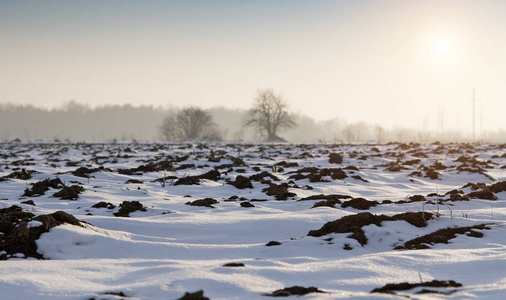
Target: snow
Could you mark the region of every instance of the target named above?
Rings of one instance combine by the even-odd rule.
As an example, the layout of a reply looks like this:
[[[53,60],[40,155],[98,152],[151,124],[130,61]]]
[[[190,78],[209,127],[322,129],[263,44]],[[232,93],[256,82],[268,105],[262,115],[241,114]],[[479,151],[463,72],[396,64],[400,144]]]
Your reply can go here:
[[[262,299],[262,295],[290,286],[314,286],[328,294],[307,294],[303,299],[399,299],[394,295],[369,292],[388,283],[452,280],[464,284],[449,296],[438,294],[413,294],[418,290],[398,291],[398,295],[409,295],[421,299],[471,298],[500,299],[506,292],[506,200],[506,192],[497,193],[498,200],[473,199],[437,205],[434,197],[422,202],[383,204],[370,208],[367,212],[391,216],[400,213],[422,211],[439,213],[440,217],[429,220],[426,227],[418,228],[404,221],[384,221],[381,226],[367,225],[362,228],[369,241],[363,247],[347,233],[333,233],[320,237],[307,237],[308,231],[320,228],[327,222],[365,211],[352,208],[311,207],[320,200],[295,201],[303,197],[321,194],[344,194],[380,202],[384,200],[401,201],[412,195],[443,194],[454,189],[461,189],[467,183],[494,183],[489,177],[477,173],[457,172],[455,168],[440,171],[440,180],[408,175],[423,164],[427,166],[437,161],[447,166],[457,166],[456,160],[462,153],[430,154],[417,165],[392,173],[380,166],[396,160],[388,152],[402,153],[396,145],[338,145],[333,148],[325,145],[243,145],[242,158],[247,165],[220,169],[222,179],[218,181],[202,180],[201,185],[176,185],[169,180],[164,187],[155,179],[173,175],[178,177],[200,175],[222,164],[232,164],[232,160],[224,158],[220,163],[208,162],[209,149],[196,145],[160,144],[155,152],[150,144],[21,144],[0,146],[1,154],[15,153],[15,157],[3,156],[1,177],[12,173],[15,161],[34,158],[33,165],[18,166],[36,172],[30,180],[12,179],[0,182],[0,209],[16,205],[36,215],[47,214],[62,210],[82,221],[83,227],[65,224],[53,228],[37,240],[38,251],[45,260],[26,259],[22,253],[0,263],[0,288],[3,299],[120,299],[108,292],[122,292],[130,299],[178,299],[186,293],[201,290],[211,299]],[[359,171],[344,170],[349,175],[360,175],[366,182],[348,177],[340,181],[325,177],[329,182],[311,182],[307,179],[294,180],[298,187],[289,188],[298,196],[282,202],[261,191],[269,185],[253,181],[253,189],[238,189],[226,183],[226,179],[257,174],[253,166],[272,173],[272,166],[280,161],[297,162],[300,167],[288,167],[274,175],[289,183],[290,172],[309,165],[330,168],[357,166]],[[481,238],[459,235],[447,244],[435,244],[423,250],[393,250],[408,240],[449,227],[472,226],[491,223],[489,230],[478,230],[485,235]],[[42,196],[22,197],[23,191],[36,181],[57,177],[67,184],[81,184],[85,190],[77,200],[62,200],[51,195],[59,190],[51,188]],[[170,171],[146,172],[140,175],[118,175],[117,169],[137,167],[151,159],[164,159],[188,154],[190,159],[173,165],[194,164],[200,167]],[[484,170],[497,181],[506,181],[504,150],[496,145],[477,145],[475,149],[478,159],[491,160],[495,166]],[[147,210],[130,213],[130,217],[114,217],[119,207],[112,209],[90,207],[102,200],[118,206],[124,201],[139,201]],[[89,178],[76,177],[70,173],[80,166],[95,168],[101,165],[110,170],[91,173]],[[184,203],[204,198],[213,198],[219,201],[214,208],[189,206]],[[240,201],[226,201],[231,195],[268,201],[251,202],[256,207],[246,208],[239,206]],[[329,164],[325,150],[344,154],[342,165]],[[209,147],[236,155],[236,147],[217,144]],[[418,146],[429,153],[440,146],[434,144]],[[245,267],[222,267],[229,262],[243,263]],[[42,226],[40,221],[29,221],[27,228]],[[66,161],[84,161],[73,167],[65,166]],[[142,184],[125,184],[128,179],[142,180]],[[303,152],[311,152],[315,157],[298,158]],[[282,245],[267,247],[268,241],[278,241]],[[373,156],[372,146],[380,149],[380,156]],[[446,145],[446,149],[458,149],[460,144]],[[36,206],[20,203],[32,199]],[[361,155],[370,155],[368,160],[358,160]],[[134,149],[130,154],[123,150],[127,147]],[[314,189],[303,189],[307,184]],[[361,154],[351,157],[353,151]],[[414,159],[406,156],[401,160]],[[353,249],[343,250],[346,245]]]
[[[28,221],[27,227],[29,228],[42,226],[43,224],[44,223],[37,221],[33,220],[29,222]]]

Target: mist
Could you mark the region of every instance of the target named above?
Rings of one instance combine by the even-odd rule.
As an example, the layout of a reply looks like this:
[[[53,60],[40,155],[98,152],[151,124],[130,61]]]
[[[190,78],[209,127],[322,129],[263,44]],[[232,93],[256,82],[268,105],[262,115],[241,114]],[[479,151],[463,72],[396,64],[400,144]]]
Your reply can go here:
[[[130,104],[118,105],[105,105],[93,107],[75,101],[71,101],[52,109],[31,105],[0,104],[0,140],[7,141],[18,139],[24,141],[66,141],[102,142],[111,140],[126,141],[163,141],[158,128],[165,117],[181,109],[175,106],[158,106],[148,105],[134,106]],[[297,143],[379,143],[400,142],[404,143],[459,142],[472,142],[472,137],[455,131],[425,130],[399,126],[389,127],[361,121],[355,122],[338,117],[321,121],[316,120],[297,112],[293,117],[297,125],[293,128],[280,131],[280,135],[288,142]],[[262,142],[262,136],[251,128],[242,125],[248,110],[218,106],[206,110],[217,125],[223,140],[229,142]],[[506,133],[502,128],[494,131],[483,132],[477,137],[477,141],[501,143],[506,142]]]

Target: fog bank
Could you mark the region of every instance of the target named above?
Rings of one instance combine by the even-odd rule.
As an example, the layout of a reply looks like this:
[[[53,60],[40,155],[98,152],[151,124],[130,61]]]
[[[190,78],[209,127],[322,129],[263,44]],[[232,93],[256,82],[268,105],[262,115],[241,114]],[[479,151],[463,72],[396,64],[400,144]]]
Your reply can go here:
[[[0,140],[5,141],[16,139],[25,141],[44,140],[48,141],[61,140],[100,142],[113,139],[120,140],[156,141],[163,140],[158,129],[164,117],[179,110],[175,107],[135,106],[129,104],[121,105],[108,105],[92,107],[72,101],[60,107],[51,109],[43,108],[30,105],[0,104]],[[372,124],[343,119],[338,116],[325,121],[317,121],[304,115],[298,114],[293,116],[297,124],[295,128],[279,132],[279,135],[289,142],[326,143],[370,142],[386,143],[391,142],[418,142],[425,143],[437,141],[446,142],[472,142],[472,136],[466,136],[454,131],[434,131],[405,127],[386,128],[378,124]],[[242,126],[247,110],[214,107],[208,110],[222,134],[223,140],[232,142],[249,141],[261,141],[261,136],[253,130]],[[501,128],[494,131],[480,133],[477,137],[477,141],[498,142],[506,142],[506,131]]]

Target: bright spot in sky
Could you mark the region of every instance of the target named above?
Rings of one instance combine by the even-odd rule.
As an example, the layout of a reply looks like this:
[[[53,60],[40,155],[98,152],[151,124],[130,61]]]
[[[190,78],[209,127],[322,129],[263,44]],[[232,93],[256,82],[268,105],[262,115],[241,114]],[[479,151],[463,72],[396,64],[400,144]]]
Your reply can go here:
[[[446,37],[440,37],[438,38],[437,38],[434,44],[433,49],[436,53],[436,54],[446,56],[450,54],[454,50],[454,46],[453,42],[450,38]]]

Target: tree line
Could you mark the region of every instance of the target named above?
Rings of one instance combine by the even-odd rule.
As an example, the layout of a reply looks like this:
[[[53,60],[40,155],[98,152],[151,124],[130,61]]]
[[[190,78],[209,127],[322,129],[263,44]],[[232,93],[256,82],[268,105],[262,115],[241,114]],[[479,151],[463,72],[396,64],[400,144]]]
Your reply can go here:
[[[76,141],[99,142],[110,140],[127,140],[152,141],[167,140],[172,141],[199,140],[241,142],[252,141],[325,143],[388,142],[416,142],[425,143],[439,141],[468,142],[469,138],[458,132],[447,132],[443,135],[439,133],[400,127],[386,128],[379,125],[362,122],[351,122],[338,117],[327,120],[317,121],[305,115],[291,113],[286,101],[271,89],[260,89],[253,99],[249,110],[215,107],[207,109],[196,107],[154,106],[145,105],[135,106],[129,104],[121,105],[105,105],[92,108],[88,105],[71,101],[60,107],[49,109],[30,105],[0,104],[0,141],[8,141],[16,139],[27,141],[43,140],[48,141],[60,141],[67,140]],[[506,142],[506,131],[498,128],[496,131],[486,132],[482,140],[502,143]]]

